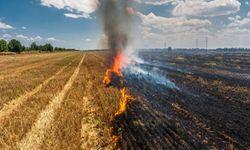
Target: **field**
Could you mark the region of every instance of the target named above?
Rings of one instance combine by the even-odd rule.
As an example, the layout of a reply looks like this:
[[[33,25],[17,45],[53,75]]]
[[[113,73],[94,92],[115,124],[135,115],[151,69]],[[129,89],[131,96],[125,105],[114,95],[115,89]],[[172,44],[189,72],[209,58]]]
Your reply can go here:
[[[120,147],[124,149],[211,149],[250,149],[250,52],[210,52],[184,51],[174,52],[150,51],[140,52],[131,65],[123,70],[126,88],[134,98],[128,105],[126,112],[110,119],[118,110],[120,94],[119,90],[115,86],[105,87],[102,83],[105,72],[108,67],[106,59],[109,54],[104,51],[94,52],[66,52],[35,54],[24,54],[9,56],[0,56],[0,149],[22,149],[26,150],[33,149],[110,149]]]
[[[113,133],[122,137],[119,144],[125,149],[137,148],[148,149],[151,147],[158,149],[250,149],[250,87],[250,52],[232,52],[214,51],[208,52],[190,51],[166,52],[147,51],[138,54],[141,60],[137,60],[133,67],[129,71],[125,72],[126,83],[137,99],[129,104],[127,111],[124,115],[116,118],[113,122],[116,127]]]
[[[0,110],[0,145],[1,149],[82,149],[90,149],[111,148],[111,139],[109,133],[109,128],[108,124],[109,118],[118,109],[111,106],[118,106],[119,93],[117,89],[111,88],[106,88],[101,84],[105,68],[105,64],[100,56],[99,57],[94,53],[68,52],[63,53],[41,54],[29,54],[10,56],[0,56]]]

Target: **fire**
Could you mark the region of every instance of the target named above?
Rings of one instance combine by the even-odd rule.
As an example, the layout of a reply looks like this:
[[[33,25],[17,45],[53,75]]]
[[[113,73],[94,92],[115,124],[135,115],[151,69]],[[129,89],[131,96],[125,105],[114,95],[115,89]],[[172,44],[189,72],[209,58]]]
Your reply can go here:
[[[117,52],[117,54],[112,65],[111,64],[111,68],[106,71],[103,81],[103,84],[107,86],[111,84],[112,80],[112,75],[116,74],[115,75],[120,78],[120,83],[122,88],[120,90],[121,98],[120,96],[119,108],[115,115],[116,116],[120,115],[126,111],[127,105],[129,101],[133,99],[129,94],[128,95],[126,89],[124,86],[124,78],[122,73],[121,70],[126,64],[130,63],[130,60],[126,56],[122,54],[122,50],[120,49],[118,49]]]
[[[121,67],[122,69],[123,65],[121,62],[122,58],[121,50],[119,49],[117,54],[111,67],[111,68],[106,71],[105,76],[103,80],[103,84],[107,86],[108,85],[112,82],[111,81],[112,73],[115,73],[118,77],[123,78],[123,76],[121,72]]]
[[[124,113],[126,110],[128,102],[134,98],[126,93],[126,88],[122,88],[120,91],[121,95],[119,107],[118,111],[115,113],[115,116],[118,116]]]
[[[117,52],[116,56],[115,56],[113,64],[112,63],[111,68],[106,71],[105,76],[103,80],[103,84],[107,86],[112,82],[111,80],[112,74],[116,74],[119,78],[123,79],[123,75],[122,74],[121,69],[127,65],[129,62],[130,64],[130,59],[126,56],[122,54],[122,50],[120,49],[118,49]],[[121,84],[123,84],[122,82]]]

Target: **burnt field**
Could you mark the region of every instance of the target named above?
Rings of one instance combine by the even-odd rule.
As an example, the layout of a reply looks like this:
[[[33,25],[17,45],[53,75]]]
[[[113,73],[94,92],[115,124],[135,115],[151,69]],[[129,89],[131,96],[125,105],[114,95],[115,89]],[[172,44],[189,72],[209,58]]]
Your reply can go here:
[[[160,149],[250,149],[250,56],[250,52],[225,52],[221,51],[199,52],[195,51],[161,52],[141,52],[133,60],[133,64],[123,70],[126,81],[126,85],[129,89],[131,93],[136,99],[129,103],[127,110],[124,114],[116,117],[113,121],[114,129],[112,133],[121,137],[118,143],[123,149],[153,149],[151,148]]]

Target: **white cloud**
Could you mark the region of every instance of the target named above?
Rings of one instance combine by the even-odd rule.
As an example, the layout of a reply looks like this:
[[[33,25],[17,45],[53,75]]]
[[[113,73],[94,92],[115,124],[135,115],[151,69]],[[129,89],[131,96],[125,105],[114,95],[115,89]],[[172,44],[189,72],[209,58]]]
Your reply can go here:
[[[16,34],[16,38],[21,39],[28,40],[30,39],[26,36],[21,34],[17,35]]]
[[[173,15],[178,16],[200,16],[204,17],[213,16],[218,16],[234,14],[240,10],[241,3],[237,0],[186,0],[188,1],[183,1],[179,2],[177,6],[175,7],[173,11]]]
[[[135,34],[135,39],[140,39],[140,41],[136,41],[136,43],[140,43],[140,47],[159,47],[163,46],[166,41],[169,46],[180,47],[193,47],[194,44],[197,37],[204,37],[209,35],[210,34],[209,28],[211,28],[212,24],[209,20],[205,19],[190,19],[183,17],[166,17],[158,16],[153,13],[151,13],[147,15],[145,15],[139,12],[137,12],[137,14],[141,21],[141,23],[138,28],[136,30],[141,32]]]
[[[65,13],[64,15],[67,17],[75,19],[82,18],[89,18],[90,19],[91,18],[90,15],[85,13],[81,14]]]
[[[238,15],[234,16],[236,17],[229,17],[227,18],[231,21],[236,21],[241,19],[242,18]]]
[[[13,29],[13,27],[12,26],[0,21],[0,29]]]
[[[38,41],[38,42],[43,40],[44,39],[40,36],[35,36],[37,37],[31,37],[30,40],[33,41]]]
[[[2,35],[2,38],[6,40],[10,40],[11,38],[15,38],[22,42],[22,44],[27,45],[27,46],[31,44],[32,42],[36,42],[40,44],[45,44],[46,42],[50,42],[54,44],[57,44],[65,42],[53,37],[44,38],[40,36],[33,36],[35,37],[27,36],[22,34],[18,34],[13,36],[9,34],[6,33]],[[0,37],[1,39],[1,35]]]
[[[164,43],[166,42],[168,46],[188,48],[196,48],[196,41],[198,38],[198,44],[199,48],[206,48],[206,36],[209,40],[208,48],[228,47],[250,47],[249,43],[250,35],[250,11],[247,15],[248,17],[243,18],[237,15],[233,17],[227,17],[232,22],[216,30],[214,28],[209,20],[205,19],[194,19],[183,17],[166,17],[156,16],[155,14],[151,13],[147,15],[138,12],[137,14],[141,19],[141,25],[139,28],[141,32],[136,39],[140,39],[140,47],[163,47]]]
[[[174,5],[175,4],[176,4],[181,0],[134,0],[139,3],[143,3],[149,5],[162,5],[170,3]]]
[[[9,34],[5,33],[4,35],[3,33],[3,38],[8,39],[12,38],[13,37]]]
[[[19,34],[15,36],[17,37],[16,38],[23,41],[30,42],[40,42],[44,41],[45,43],[45,41],[52,42],[62,42],[54,37],[45,38],[45,39],[40,36],[30,37],[20,34]]]
[[[228,25],[230,27],[250,27],[250,18],[245,18],[241,20],[237,20],[233,22]]]
[[[84,42],[91,42],[93,40],[89,38],[88,38],[84,40],[86,41]]]
[[[169,34],[173,33],[184,32],[188,31],[195,30],[202,27],[208,27],[212,24],[209,20],[203,19],[205,20],[199,19],[189,19],[182,17],[170,17],[170,18],[158,16],[151,12],[150,14],[146,15],[143,14],[139,12],[137,12],[137,14],[140,18],[142,22],[142,26],[148,30],[151,28],[152,31],[152,29],[157,30],[163,33],[167,33]]]
[[[216,33],[214,33],[214,37],[210,40],[211,45],[213,45],[213,47],[250,47],[249,43],[250,35],[250,29],[241,28],[237,27],[227,27],[220,30]]]
[[[16,38],[23,41],[30,42],[31,41],[40,42],[44,39],[40,36],[30,37],[20,34],[19,34],[15,36],[17,37]]]
[[[246,18],[242,18],[242,20],[240,16],[232,17],[229,18],[230,21],[232,21],[228,26],[228,27],[232,27],[243,28],[241,29],[246,28],[250,28],[250,10],[247,14],[247,17]]]
[[[46,41],[55,42],[61,42],[61,41],[53,37],[50,37],[46,39]]]
[[[249,34],[250,32],[250,30],[248,29],[244,29],[236,27],[232,28],[225,28],[219,31],[218,33],[221,34],[225,34],[223,35],[227,34],[230,35],[228,34],[232,35],[237,34],[235,33],[240,34]]]
[[[246,1],[245,4],[249,6],[250,5],[248,1]]]
[[[24,26],[20,28],[24,29],[22,30],[26,30],[28,28]]]
[[[98,0],[41,0],[41,3],[43,6],[52,7],[59,9],[64,9],[70,12],[65,14],[66,17],[77,18],[90,18],[89,15],[95,11],[97,9],[99,2]]]

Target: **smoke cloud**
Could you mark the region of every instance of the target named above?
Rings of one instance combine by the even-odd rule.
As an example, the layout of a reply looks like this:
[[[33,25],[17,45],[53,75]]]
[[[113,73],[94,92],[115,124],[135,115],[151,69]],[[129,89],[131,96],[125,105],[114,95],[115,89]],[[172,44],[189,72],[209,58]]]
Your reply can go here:
[[[103,24],[103,30],[104,33],[107,37],[107,41],[108,47],[112,52],[112,57],[114,58],[118,52],[118,51],[122,49],[123,51],[127,47],[129,39],[129,34],[131,23],[133,10],[131,7],[131,0],[100,0],[99,13],[100,11],[101,20]]]

